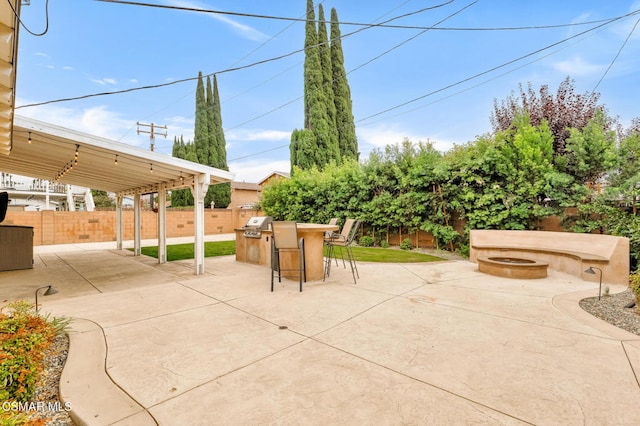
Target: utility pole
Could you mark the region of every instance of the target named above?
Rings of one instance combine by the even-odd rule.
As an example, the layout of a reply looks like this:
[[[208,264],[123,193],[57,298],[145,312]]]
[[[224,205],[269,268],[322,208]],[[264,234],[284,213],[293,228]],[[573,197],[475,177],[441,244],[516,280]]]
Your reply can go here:
[[[156,125],[153,123],[148,124],[137,122],[138,129],[137,130],[137,134],[145,133],[150,135],[150,150],[154,152],[155,138],[156,133],[161,136],[167,137],[167,125],[162,126]],[[159,133],[154,129],[163,129],[166,131],[163,133]],[[140,128],[141,126],[145,128],[149,128],[151,130],[141,130]]]
[[[161,136],[167,137],[167,125],[161,126],[156,125],[153,123],[148,124],[144,123],[136,122],[137,126],[138,126],[137,130],[137,134],[145,133],[150,135],[150,150],[154,152],[155,138],[156,133]],[[149,204],[150,202],[150,208],[153,209],[154,205],[154,196],[153,192],[150,196]],[[165,130],[164,133],[160,133],[155,130],[157,129],[161,129]],[[140,127],[149,128],[149,130],[141,130]]]

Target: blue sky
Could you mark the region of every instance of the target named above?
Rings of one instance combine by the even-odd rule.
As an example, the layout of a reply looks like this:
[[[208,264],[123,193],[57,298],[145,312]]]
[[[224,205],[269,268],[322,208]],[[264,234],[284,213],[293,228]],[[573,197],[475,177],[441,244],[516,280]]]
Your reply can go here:
[[[229,166],[238,181],[257,182],[274,170],[289,171],[288,143],[291,131],[303,125],[303,53],[232,72],[228,70],[301,50],[304,43],[304,22],[183,11],[82,0],[49,2],[47,34],[35,37],[21,27],[16,90],[16,113],[148,149],[149,134],[137,134],[136,121],[168,126],[168,138],[156,138],[156,151],[170,154],[174,136],[193,139],[196,81],[190,81],[158,88],[20,108],[25,105],[177,81],[217,72]],[[431,140],[442,152],[492,130],[489,120],[495,98],[500,101],[530,82],[535,89],[546,83],[554,92],[563,79],[571,77],[579,94],[597,88],[602,102],[625,126],[640,113],[640,27],[635,30],[614,62],[615,58],[640,16],[630,16],[534,54],[539,50],[602,24],[598,23],[547,29],[466,31],[450,29],[491,28],[576,24],[621,16],[640,9],[640,1],[573,0],[569,1],[457,0],[405,1],[324,0],[326,17],[335,6],[341,22],[375,23],[437,5],[444,5],[392,21],[397,25],[428,27],[438,24],[450,30],[368,28],[342,40],[362,160],[374,149],[408,138],[414,142]],[[150,0],[146,3],[295,18],[304,18],[306,0],[182,1]],[[45,0],[31,0],[31,5],[22,7],[22,21],[31,32],[40,33],[46,28]],[[343,35],[363,27],[344,24],[340,26]],[[488,71],[527,55],[532,55],[492,71]]]

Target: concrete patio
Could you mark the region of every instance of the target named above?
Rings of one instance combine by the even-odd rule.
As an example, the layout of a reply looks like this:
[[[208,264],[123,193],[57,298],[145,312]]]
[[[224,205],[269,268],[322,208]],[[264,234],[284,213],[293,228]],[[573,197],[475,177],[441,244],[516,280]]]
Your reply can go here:
[[[93,247],[38,248],[34,270],[0,272],[0,302],[22,298],[32,300],[36,287],[53,284],[60,293],[39,299],[42,311],[74,318],[69,358],[61,382],[61,396],[72,405],[74,419],[90,425],[333,424],[491,424],[636,425],[640,416],[640,338],[592,317],[577,305],[581,298],[597,295],[598,286],[567,274],[549,271],[549,278],[538,280],[513,280],[480,274],[476,265],[463,260],[421,264],[387,264],[359,263],[360,278],[354,286],[350,270],[336,267],[326,281],[307,283],[302,293],[297,292],[297,282],[284,280],[271,294],[268,268],[235,262],[234,257],[207,258],[205,275],[194,276],[192,260],[158,265],[154,259]],[[622,286],[610,286],[613,293],[624,290]]]

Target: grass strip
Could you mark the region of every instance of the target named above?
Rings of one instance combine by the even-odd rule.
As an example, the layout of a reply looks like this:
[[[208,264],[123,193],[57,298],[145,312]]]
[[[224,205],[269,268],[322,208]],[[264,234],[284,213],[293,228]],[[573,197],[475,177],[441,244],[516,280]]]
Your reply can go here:
[[[235,255],[235,241],[231,240],[232,241],[223,241],[205,242],[205,257],[210,257],[231,255]],[[167,260],[172,261],[188,259],[194,259],[194,243],[186,243],[184,244],[167,245]],[[158,257],[158,246],[151,246],[149,247],[142,247],[141,251],[144,255],[156,258]]]
[[[390,263],[413,263],[424,262],[441,261],[444,259],[415,251],[392,249],[394,248],[376,248],[352,247],[353,253],[356,261]],[[205,242],[205,257],[226,256],[235,254],[235,241],[227,241]],[[174,261],[194,258],[194,243],[167,245],[167,257],[168,261]],[[142,254],[152,257],[157,258],[158,254],[158,246],[141,247]],[[340,249],[336,247],[336,255],[340,257]]]
[[[378,248],[358,247],[352,246],[351,248],[355,261],[389,263],[413,263],[426,262],[441,261],[445,259],[422,253],[416,251],[402,250],[390,248]],[[336,247],[334,256],[340,257],[340,248]],[[347,259],[345,250],[343,249],[345,260]],[[327,254],[326,247],[325,249],[325,255]]]

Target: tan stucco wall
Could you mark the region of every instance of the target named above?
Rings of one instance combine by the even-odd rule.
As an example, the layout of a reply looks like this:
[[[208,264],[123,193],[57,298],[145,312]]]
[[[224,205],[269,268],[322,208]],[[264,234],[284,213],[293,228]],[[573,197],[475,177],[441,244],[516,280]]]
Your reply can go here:
[[[229,206],[231,208],[236,208],[242,205],[255,204],[260,201],[260,194],[255,190],[248,190],[242,189],[232,188],[231,195],[231,200]]]
[[[43,211],[39,212],[8,211],[3,224],[12,225],[32,226],[34,230],[34,245],[68,244],[90,242],[116,241],[116,214],[114,209],[109,211],[75,212]],[[235,228],[245,225],[249,217],[262,215],[252,210],[212,209],[205,209],[205,235],[228,233],[233,233]],[[194,236],[194,213],[192,209],[169,209],[167,212],[166,237]],[[141,216],[141,239],[157,238],[157,225],[158,215],[150,210],[143,210]],[[134,211],[128,209],[123,211],[123,240],[133,240]]]
[[[602,282],[607,283],[629,285],[629,238],[608,235],[561,232],[505,230],[470,230],[470,261],[476,263],[479,256],[498,256],[502,257],[509,256],[518,257],[545,262],[549,263],[549,268],[568,273],[580,277],[584,280],[598,282],[600,278],[598,274],[585,274],[585,270],[592,266],[602,269]]]

